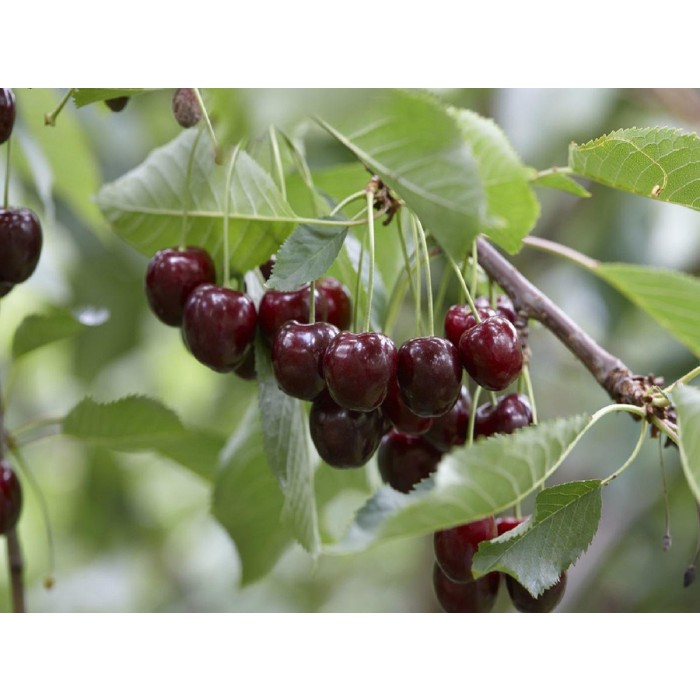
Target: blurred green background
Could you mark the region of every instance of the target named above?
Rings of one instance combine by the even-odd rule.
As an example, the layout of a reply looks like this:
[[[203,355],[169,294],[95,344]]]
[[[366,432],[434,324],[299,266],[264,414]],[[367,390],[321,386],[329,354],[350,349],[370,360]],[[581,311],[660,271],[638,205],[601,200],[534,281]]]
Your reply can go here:
[[[78,110],[69,103],[54,129],[43,127],[43,114],[59,103],[60,91],[16,90],[18,113],[10,203],[34,207],[43,221],[45,246],[39,266],[31,280],[2,300],[0,312],[0,374],[4,391],[11,390],[6,422],[9,430],[39,418],[60,416],[87,394],[105,402],[133,392],[155,396],[178,412],[186,424],[232,433],[255,389],[232,375],[216,375],[189,358],[176,331],[160,324],[148,310],[142,288],[147,261],[113,235],[90,199],[102,183],[115,179],[181,131],[170,112],[171,90],[134,97],[124,111],[114,115],[102,103]],[[47,591],[42,584],[49,571],[47,543],[38,501],[24,479],[25,507],[19,530],[27,566],[28,608],[33,611],[343,611],[430,612],[438,609],[431,587],[432,541],[415,538],[349,557],[323,557],[316,563],[298,547],[290,547],[266,579],[241,589],[236,546],[210,515],[210,487],[180,466],[148,454],[118,454],[50,435],[27,446],[23,453],[48,502],[56,553],[55,587]],[[683,479],[676,449],[664,450],[671,501],[672,549],[663,553],[664,515],[657,443],[649,442],[633,466],[605,492],[602,524],[591,548],[571,570],[562,612],[700,611],[700,584],[683,589],[683,572],[694,554],[698,533],[697,509]],[[619,127],[666,125],[696,130],[700,121],[700,92],[691,90],[518,90],[438,90],[441,99],[495,118],[527,164],[539,169],[566,164],[568,143],[586,141]],[[592,185],[592,199],[580,200],[560,192],[538,189],[543,211],[534,234],[562,242],[595,258],[670,267],[697,274],[700,267],[700,216],[696,212]],[[527,249],[516,258],[516,265],[608,349],[636,371],[674,378],[694,367],[695,359],[662,329],[609,288],[571,264]],[[570,354],[543,329],[532,331],[532,372],[541,419],[597,410],[608,398]],[[9,349],[14,331],[26,315],[52,305],[105,307],[111,312],[108,323],[37,351],[11,366]],[[556,474],[556,481],[604,477],[624,462],[636,439],[638,427],[624,415],[608,419],[589,433]],[[238,115],[241,133],[261,120],[296,116],[304,97],[292,91],[233,91],[225,96],[207,92],[204,100]],[[311,167],[329,167],[349,157],[329,140],[311,138],[308,151]],[[5,547],[0,552],[0,612],[10,610]],[[396,338],[410,334],[410,313],[407,326],[397,328]],[[436,266],[433,284],[440,284],[440,268]],[[504,596],[497,609],[511,610]],[[334,519],[330,509],[321,518]]]

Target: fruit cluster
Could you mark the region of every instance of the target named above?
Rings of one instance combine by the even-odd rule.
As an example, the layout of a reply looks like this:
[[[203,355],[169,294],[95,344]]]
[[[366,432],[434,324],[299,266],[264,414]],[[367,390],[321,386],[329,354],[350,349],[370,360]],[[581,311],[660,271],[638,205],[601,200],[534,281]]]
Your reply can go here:
[[[20,483],[15,472],[7,460],[0,458],[0,535],[6,535],[16,527],[21,512],[22,504],[22,492]]]

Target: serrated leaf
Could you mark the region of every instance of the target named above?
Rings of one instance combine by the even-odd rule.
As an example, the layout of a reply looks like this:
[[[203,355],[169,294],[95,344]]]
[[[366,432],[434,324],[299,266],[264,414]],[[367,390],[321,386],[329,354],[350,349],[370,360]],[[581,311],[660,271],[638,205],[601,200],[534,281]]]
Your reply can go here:
[[[128,97],[149,91],[142,88],[74,88],[71,97],[76,107],[80,108],[93,103],[121,97]]]
[[[569,151],[569,166],[578,174],[611,187],[648,197],[682,205],[700,211],[700,139],[697,134],[665,127],[621,129],[582,145],[571,144]]]
[[[690,488],[696,500],[700,503],[700,391],[693,387],[680,385],[673,392],[673,397],[677,412],[680,442],[679,446],[683,470]]]
[[[298,227],[284,243],[277,253],[277,259],[267,287],[284,291],[291,291],[303,284],[316,279],[325,274],[340,252],[348,232],[347,227],[321,227],[309,225],[303,225]]]
[[[457,124],[438,101],[424,93],[395,90],[371,90],[358,95],[358,104],[362,104],[362,110],[350,110],[344,115],[330,115],[320,122],[337,140],[349,149],[375,174],[396,192],[417,215],[443,248],[459,259],[466,254],[485,217],[485,196],[476,161]]]
[[[634,265],[606,263],[599,265],[593,270],[596,274],[621,292],[633,303],[647,313],[691,351],[700,357],[700,280],[689,275],[675,271]]]
[[[464,137],[469,144],[476,160],[485,191],[488,213],[494,224],[484,226],[483,230],[493,241],[510,253],[517,253],[522,246],[521,241],[534,227],[540,212],[539,204],[531,189],[528,172],[502,130],[492,121],[466,109],[450,109],[450,113],[456,120]]]
[[[598,529],[602,508],[602,485],[599,479],[561,484],[544,490],[537,495],[534,515],[525,524],[489,542],[483,542],[473,559],[472,570],[476,578],[493,571],[501,571],[514,577],[535,597],[539,597],[544,591],[557,583],[562,572],[572,565],[589,546]]]
[[[410,494],[400,493],[387,486],[380,489],[358,512],[354,522],[345,538],[330,550],[337,553],[361,550],[380,542],[428,533],[485,517],[509,508],[533,491],[553,473],[572,449],[591,420],[583,415],[541,424],[521,430],[512,435],[494,437],[457,450],[443,458],[435,475],[422,483]]]
[[[284,494],[283,520],[290,526],[294,535],[306,550],[315,555],[320,550],[320,538],[314,488],[314,472],[318,463],[313,455],[308,426],[308,420],[302,402],[283,393],[277,386],[268,351],[262,347],[262,340],[256,343],[256,368],[259,387],[259,410],[261,418],[265,452],[269,466]]]
[[[188,209],[187,244],[206,248],[218,264],[222,250],[227,166],[215,165],[209,139],[195,129],[185,131],[167,145],[152,152],[143,163],[117,180],[104,186],[97,195],[97,203],[119,236],[139,251],[150,256],[159,249],[178,245],[182,235],[184,211]],[[230,264],[232,269],[242,273],[266,261],[291,232],[296,217],[280,194],[270,176],[246,152],[239,152],[230,188],[229,233]],[[191,157],[192,161],[191,176],[187,177]]]
[[[555,169],[541,173],[533,169],[531,172],[531,182],[535,185],[560,190],[581,198],[591,198],[591,193],[569,175]]]
[[[12,344],[12,356],[14,360],[34,350],[56,341],[73,337],[87,328],[103,323],[110,317],[106,310],[100,319],[97,315],[91,317],[92,322],[86,323],[79,313],[72,313],[66,309],[56,308],[47,313],[30,315],[25,317],[15,332]]]

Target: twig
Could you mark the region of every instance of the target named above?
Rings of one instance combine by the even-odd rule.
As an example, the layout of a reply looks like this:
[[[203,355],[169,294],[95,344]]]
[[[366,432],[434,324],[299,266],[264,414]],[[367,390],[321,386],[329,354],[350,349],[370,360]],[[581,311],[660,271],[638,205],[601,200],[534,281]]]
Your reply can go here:
[[[13,609],[15,613],[21,613],[26,612],[24,595],[23,574],[23,562],[21,550],[15,527],[6,533],[9,571],[12,595]]]

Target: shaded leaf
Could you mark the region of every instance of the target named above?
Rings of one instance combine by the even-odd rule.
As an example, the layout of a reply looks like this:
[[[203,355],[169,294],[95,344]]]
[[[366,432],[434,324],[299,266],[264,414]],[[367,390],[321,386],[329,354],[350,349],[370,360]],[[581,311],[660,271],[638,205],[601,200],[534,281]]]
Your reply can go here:
[[[677,410],[680,442],[679,446],[683,470],[690,488],[696,500],[700,503],[700,391],[693,387],[680,385],[673,392],[673,398]]]
[[[531,182],[535,185],[560,190],[581,198],[590,198],[592,194],[569,175],[555,169],[546,172],[540,173],[533,169],[531,172]]]

